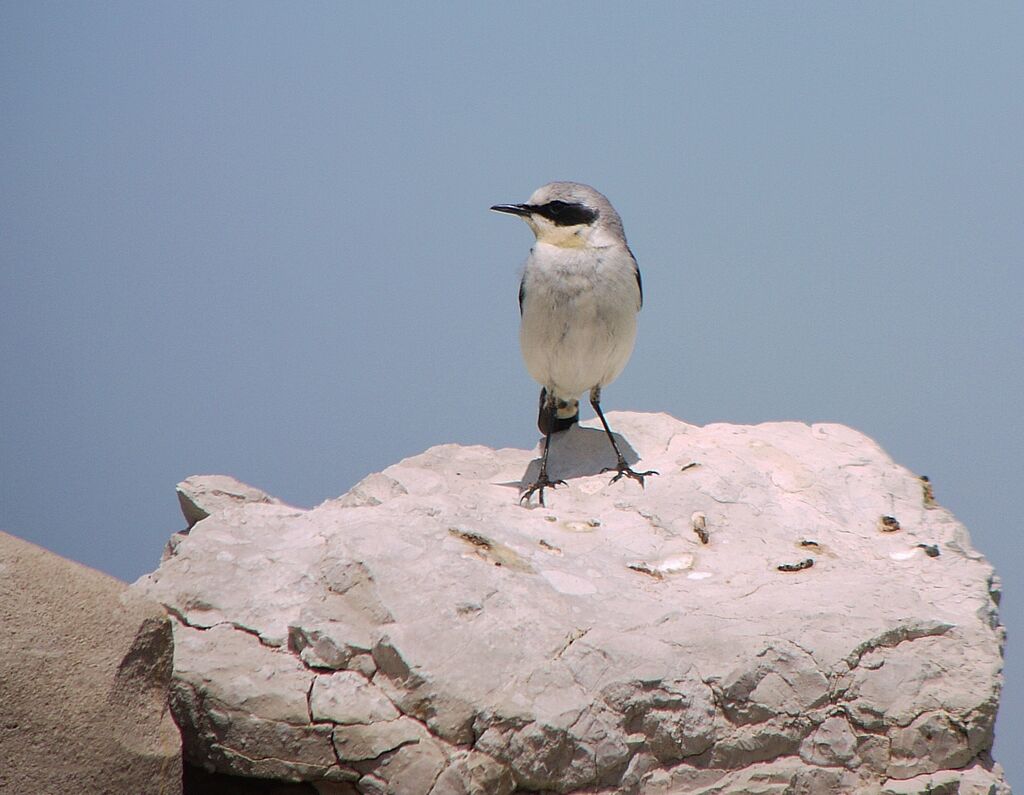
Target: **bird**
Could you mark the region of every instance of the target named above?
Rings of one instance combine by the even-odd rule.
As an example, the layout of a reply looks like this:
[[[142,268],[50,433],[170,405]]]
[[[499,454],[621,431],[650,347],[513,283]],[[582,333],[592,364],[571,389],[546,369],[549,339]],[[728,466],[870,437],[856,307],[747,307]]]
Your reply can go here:
[[[519,501],[528,505],[534,493],[543,507],[545,489],[565,484],[562,480],[550,480],[547,469],[552,434],[565,430],[579,421],[579,396],[589,391],[590,403],[603,425],[618,463],[601,471],[617,470],[611,484],[625,476],[644,485],[644,479],[657,471],[635,472],[625,461],[600,406],[602,389],[614,381],[624,368],[632,352],[637,332],[637,315],[643,303],[642,280],[637,262],[627,243],[621,218],[604,194],[583,183],[559,181],[540,186],[525,203],[492,205],[491,210],[521,217],[536,236],[525,265],[519,291],[521,352],[529,375],[541,385],[538,426],[545,439],[538,478],[524,489]]]

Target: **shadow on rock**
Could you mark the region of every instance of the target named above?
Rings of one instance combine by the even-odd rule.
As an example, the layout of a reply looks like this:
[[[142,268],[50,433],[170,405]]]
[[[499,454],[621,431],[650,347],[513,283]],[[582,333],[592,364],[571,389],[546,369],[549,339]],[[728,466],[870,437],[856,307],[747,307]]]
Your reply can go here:
[[[551,448],[548,459],[548,474],[552,480],[564,480],[595,475],[607,468],[614,470],[617,463],[615,454],[604,430],[575,425],[565,431],[553,434],[551,440]],[[617,444],[628,464],[632,466],[639,460],[639,456],[629,443],[620,434],[612,432]],[[534,482],[539,472],[541,461],[540,457],[531,460],[521,479],[521,487]],[[543,453],[543,438],[539,446]]]

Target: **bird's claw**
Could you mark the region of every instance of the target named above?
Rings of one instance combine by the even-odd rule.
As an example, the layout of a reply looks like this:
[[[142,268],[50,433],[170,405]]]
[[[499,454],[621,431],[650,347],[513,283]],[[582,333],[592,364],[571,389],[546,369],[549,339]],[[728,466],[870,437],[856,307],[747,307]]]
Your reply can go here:
[[[520,498],[520,504],[529,504],[530,499],[534,493],[538,493],[538,502],[541,507],[545,507],[544,496],[544,488],[549,487],[553,488],[559,485],[565,485],[565,481],[560,479],[551,480],[545,475],[540,477],[525,490]]]
[[[601,470],[601,474],[616,470],[617,474],[611,479],[610,484],[614,484],[624,476],[628,477],[638,482],[644,488],[644,478],[653,475],[658,475],[659,472],[652,470],[641,472],[636,472],[623,461],[620,461],[616,467],[607,467]]]

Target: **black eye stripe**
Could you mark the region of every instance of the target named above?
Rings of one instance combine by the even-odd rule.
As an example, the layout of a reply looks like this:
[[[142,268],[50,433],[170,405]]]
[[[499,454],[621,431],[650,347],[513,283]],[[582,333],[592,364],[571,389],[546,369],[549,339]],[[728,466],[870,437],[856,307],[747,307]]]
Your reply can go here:
[[[598,216],[597,211],[578,203],[570,203],[559,200],[555,200],[542,205],[529,205],[528,209],[533,213],[543,216],[557,225],[564,226],[586,225],[594,222]]]

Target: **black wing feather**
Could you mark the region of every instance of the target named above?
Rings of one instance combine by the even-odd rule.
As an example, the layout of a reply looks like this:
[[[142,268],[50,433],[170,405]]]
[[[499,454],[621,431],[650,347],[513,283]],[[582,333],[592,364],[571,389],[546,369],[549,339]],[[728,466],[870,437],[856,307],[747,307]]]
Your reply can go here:
[[[643,289],[641,275],[635,256],[627,244],[626,247],[633,261],[636,280],[640,294],[640,305],[642,308],[643,302]]]

